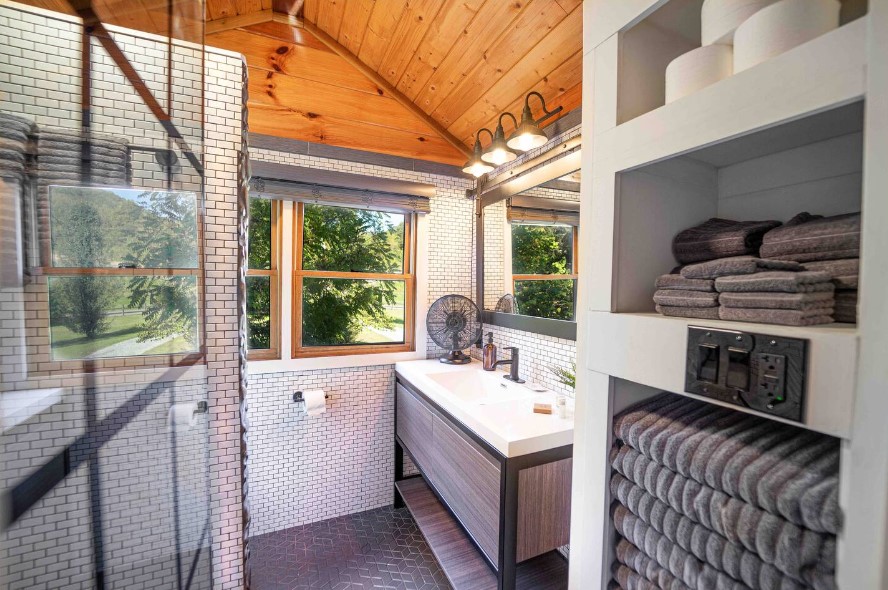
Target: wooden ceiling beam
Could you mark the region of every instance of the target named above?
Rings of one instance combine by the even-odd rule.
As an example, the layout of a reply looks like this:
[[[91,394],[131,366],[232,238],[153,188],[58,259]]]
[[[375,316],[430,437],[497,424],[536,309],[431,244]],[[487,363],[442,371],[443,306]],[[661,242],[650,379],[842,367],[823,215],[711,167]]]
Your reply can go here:
[[[461,141],[398,90],[383,77],[369,67],[336,40],[307,20],[303,24],[304,29],[313,35],[374,83],[386,94],[400,104],[415,116],[426,124],[437,134],[467,157],[471,155],[468,146]]]

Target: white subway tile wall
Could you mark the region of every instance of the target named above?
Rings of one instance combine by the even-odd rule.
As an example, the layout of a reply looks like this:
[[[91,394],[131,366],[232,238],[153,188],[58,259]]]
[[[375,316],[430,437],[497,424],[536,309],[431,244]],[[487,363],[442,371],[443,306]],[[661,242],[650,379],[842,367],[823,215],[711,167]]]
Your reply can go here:
[[[4,357],[0,391],[45,387],[65,387],[62,402],[3,435],[3,489],[17,482],[86,433],[86,400],[95,404],[99,429],[73,447],[72,460],[91,455],[98,469],[101,492],[104,572],[107,588],[172,588],[177,550],[188,568],[204,534],[209,496],[214,588],[242,588],[241,497],[237,345],[236,218],[237,154],[241,138],[240,115],[243,59],[230,53],[208,50],[203,64],[200,51],[191,46],[174,44],[175,80],[172,120],[195,150],[202,147],[200,113],[205,112],[206,219],[205,226],[207,368],[199,375],[175,382],[151,383],[160,373],[140,371],[145,361],[138,357],[97,362],[100,368],[114,370],[96,374],[95,388],[85,389],[80,363],[50,361],[46,282],[40,278],[23,287],[4,288],[0,296],[0,352]],[[80,128],[80,24],[73,19],[6,2],[0,4],[0,24],[9,43],[0,44],[0,110],[31,118],[40,127]],[[0,537],[0,577],[8,588],[94,588],[88,465],[84,462]],[[133,148],[132,169],[134,187],[165,188],[166,175],[150,153],[137,151],[138,147],[167,148],[166,133],[101,46],[93,39],[92,131],[126,138]],[[167,40],[111,27],[112,34],[143,79],[163,104],[166,96]],[[169,431],[167,411],[171,402],[192,404],[207,399],[210,413],[199,416],[194,427],[176,437],[175,448]],[[180,164],[174,171],[174,188],[198,190],[201,180]],[[210,588],[209,552],[204,548],[195,580],[198,588]],[[22,338],[27,344],[27,369],[18,360]],[[201,81],[205,84],[204,104],[200,105]],[[97,447],[100,438],[109,438],[104,446]]]

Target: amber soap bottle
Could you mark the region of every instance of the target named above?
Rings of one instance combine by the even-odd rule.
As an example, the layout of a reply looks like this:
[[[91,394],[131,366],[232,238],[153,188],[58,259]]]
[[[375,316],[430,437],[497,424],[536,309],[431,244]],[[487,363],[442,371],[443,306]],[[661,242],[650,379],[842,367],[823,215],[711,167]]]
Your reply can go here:
[[[494,371],[497,358],[497,348],[493,341],[493,333],[490,331],[487,335],[488,340],[483,349],[483,369],[487,371]]]

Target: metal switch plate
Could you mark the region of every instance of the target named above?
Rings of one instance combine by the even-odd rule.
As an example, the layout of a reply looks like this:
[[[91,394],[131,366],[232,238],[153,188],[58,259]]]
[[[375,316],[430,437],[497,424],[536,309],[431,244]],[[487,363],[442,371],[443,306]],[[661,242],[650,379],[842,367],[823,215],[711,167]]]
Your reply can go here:
[[[807,340],[702,327],[688,327],[688,334],[685,379],[685,391],[799,422],[803,420],[807,355]]]

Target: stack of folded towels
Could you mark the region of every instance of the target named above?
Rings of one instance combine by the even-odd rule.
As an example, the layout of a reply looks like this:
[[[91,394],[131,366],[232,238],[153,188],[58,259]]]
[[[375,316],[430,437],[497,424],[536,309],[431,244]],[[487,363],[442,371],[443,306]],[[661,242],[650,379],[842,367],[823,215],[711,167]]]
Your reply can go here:
[[[5,113],[0,113],[0,178],[21,181],[24,175],[26,159],[29,149],[29,143],[34,127],[33,122],[22,117]]]
[[[801,213],[782,226],[767,233],[764,237],[761,249],[761,257],[797,261],[803,263],[806,270],[827,273],[835,287],[835,306],[833,317],[837,322],[857,323],[857,298],[859,262],[861,217],[859,213],[827,217]]]
[[[656,279],[654,299],[657,311],[663,315],[705,319],[718,319],[798,326],[810,326],[835,321],[856,322],[858,264],[860,235],[860,213],[826,218],[802,212],[784,225],[776,221],[754,221],[740,222],[715,218],[679,233],[673,240],[673,254],[681,266]]]
[[[610,487],[613,502],[611,513],[617,536],[611,590],[773,590],[835,590],[836,538],[842,520],[838,502],[839,443],[837,439],[702,402],[670,394],[662,394],[622,412],[615,418]]]

